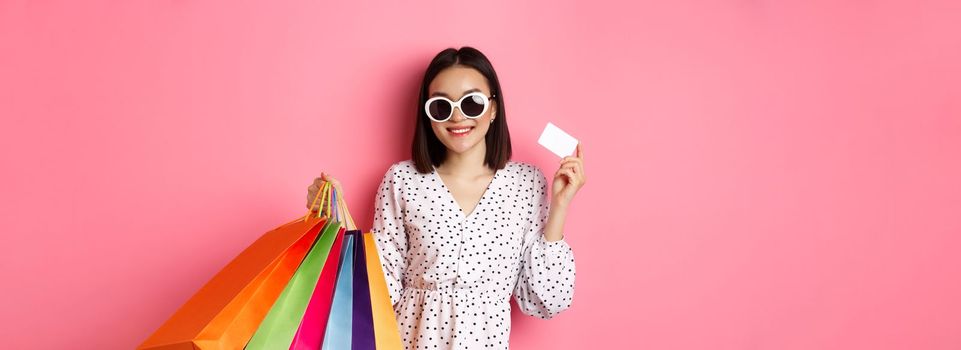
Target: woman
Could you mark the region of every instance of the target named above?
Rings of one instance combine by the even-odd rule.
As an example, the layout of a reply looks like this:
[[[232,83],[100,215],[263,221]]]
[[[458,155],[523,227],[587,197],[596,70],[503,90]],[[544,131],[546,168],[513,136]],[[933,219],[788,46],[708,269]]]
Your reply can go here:
[[[524,314],[547,319],[568,308],[572,303],[575,272],[574,254],[562,235],[568,205],[585,182],[582,152],[579,144],[575,155],[563,158],[553,178],[552,197],[548,203],[546,177],[539,169],[528,163],[511,161],[511,146],[503,101],[504,97],[492,65],[482,53],[470,46],[457,50],[450,48],[438,53],[428,67],[421,87],[411,159],[391,164],[378,188],[372,232],[375,236],[390,294],[406,349],[507,349],[510,329],[510,299],[512,295]],[[340,184],[328,174],[322,174],[309,188],[308,198],[312,198],[325,180],[339,189]]]

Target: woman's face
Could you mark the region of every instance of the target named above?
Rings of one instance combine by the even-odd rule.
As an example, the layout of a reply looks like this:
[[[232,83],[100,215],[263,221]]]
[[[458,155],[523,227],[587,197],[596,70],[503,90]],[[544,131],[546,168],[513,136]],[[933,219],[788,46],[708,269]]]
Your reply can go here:
[[[491,98],[489,108],[478,119],[467,119],[458,107],[454,109],[450,118],[444,122],[429,121],[436,136],[446,147],[451,152],[462,153],[475,147],[487,147],[484,143],[485,136],[491,126],[491,122],[496,116],[496,102]],[[456,65],[445,69],[436,76],[428,87],[428,99],[437,96],[443,96],[455,102],[470,92],[479,91],[490,97],[491,93],[487,80],[481,73],[470,67]],[[466,133],[454,132],[469,129]]]

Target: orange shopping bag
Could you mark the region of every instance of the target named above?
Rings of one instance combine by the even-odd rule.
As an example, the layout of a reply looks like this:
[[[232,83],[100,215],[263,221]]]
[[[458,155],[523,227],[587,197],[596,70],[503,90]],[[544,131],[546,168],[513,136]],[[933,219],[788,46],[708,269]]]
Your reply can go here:
[[[362,233],[363,241],[366,251],[366,266],[368,274],[369,288],[375,338],[376,349],[381,350],[393,349],[398,350],[403,349],[399,331],[386,282],[372,232]]]

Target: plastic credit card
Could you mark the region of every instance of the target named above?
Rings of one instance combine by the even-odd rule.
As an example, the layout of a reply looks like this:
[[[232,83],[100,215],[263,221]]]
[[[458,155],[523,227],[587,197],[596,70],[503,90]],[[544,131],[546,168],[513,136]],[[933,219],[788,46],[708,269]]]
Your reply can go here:
[[[562,158],[568,156],[572,156],[578,143],[578,140],[569,134],[565,132],[549,121],[540,136],[538,142],[540,144],[555,154]]]

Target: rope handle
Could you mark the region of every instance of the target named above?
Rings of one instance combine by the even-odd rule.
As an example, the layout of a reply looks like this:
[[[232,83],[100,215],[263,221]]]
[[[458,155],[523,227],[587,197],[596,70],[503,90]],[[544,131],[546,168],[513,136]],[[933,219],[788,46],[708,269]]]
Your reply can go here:
[[[349,206],[347,205],[345,200],[339,200],[338,203],[346,219],[347,225],[348,230],[357,230],[356,225],[352,216],[349,211]]]
[[[330,182],[325,182],[324,186],[318,190],[303,220],[306,222],[311,215],[313,209],[316,205],[318,200],[321,200],[321,207],[318,213],[318,217],[322,217],[324,200],[327,198],[329,192]],[[323,197],[320,195],[323,194]]]

